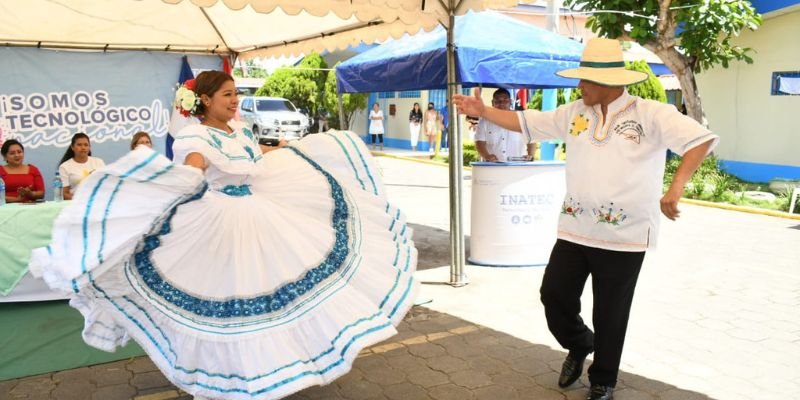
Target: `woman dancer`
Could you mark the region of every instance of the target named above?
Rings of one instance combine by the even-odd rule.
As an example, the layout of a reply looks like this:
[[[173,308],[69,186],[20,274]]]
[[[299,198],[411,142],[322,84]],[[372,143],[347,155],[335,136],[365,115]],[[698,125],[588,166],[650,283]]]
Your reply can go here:
[[[178,92],[180,107],[200,116],[202,123],[185,127],[174,139],[175,164],[143,145],[89,177],[55,224],[51,246],[36,250],[30,267],[53,287],[72,291],[71,305],[81,311],[87,321],[82,336],[88,344],[111,352],[133,337],[172,383],[199,398],[230,399],[278,399],[312,385],[324,385],[346,373],[361,349],[396,334],[395,328],[413,302],[417,285],[411,276],[416,266],[416,252],[402,213],[387,202],[374,163],[362,141],[348,133],[331,131],[307,137],[263,154],[251,130],[233,119],[238,103],[232,77],[226,74],[209,70]]]

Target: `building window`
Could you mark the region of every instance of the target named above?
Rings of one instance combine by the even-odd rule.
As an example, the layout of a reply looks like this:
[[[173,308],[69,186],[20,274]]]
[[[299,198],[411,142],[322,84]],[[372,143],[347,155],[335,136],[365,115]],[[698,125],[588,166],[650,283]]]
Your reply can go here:
[[[772,77],[771,94],[780,96],[787,95],[800,95],[800,71],[784,71],[780,72],[773,72]]]
[[[388,92],[379,92],[378,94],[378,98],[381,99],[386,99],[395,98],[396,96],[396,92],[392,91]]]
[[[399,98],[420,98],[422,93],[418,90],[414,91],[405,91],[399,92]]]

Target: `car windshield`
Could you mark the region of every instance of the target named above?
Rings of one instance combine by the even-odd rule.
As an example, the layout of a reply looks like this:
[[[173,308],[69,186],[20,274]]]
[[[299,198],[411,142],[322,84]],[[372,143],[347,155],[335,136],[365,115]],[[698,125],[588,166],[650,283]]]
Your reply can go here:
[[[287,100],[256,100],[256,111],[295,111],[294,106]]]

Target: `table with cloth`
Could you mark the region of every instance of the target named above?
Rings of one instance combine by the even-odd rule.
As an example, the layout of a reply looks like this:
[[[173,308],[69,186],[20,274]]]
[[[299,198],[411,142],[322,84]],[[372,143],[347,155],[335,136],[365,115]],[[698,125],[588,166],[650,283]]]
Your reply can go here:
[[[87,346],[82,339],[83,319],[79,312],[68,306],[66,294],[50,290],[42,280],[32,277],[28,272],[28,264],[32,249],[45,246],[50,242],[53,221],[68,202],[47,202],[31,204],[14,203],[0,206],[0,328],[0,381],[20,377],[102,363],[143,355],[143,351],[134,342],[113,353],[107,353]]]

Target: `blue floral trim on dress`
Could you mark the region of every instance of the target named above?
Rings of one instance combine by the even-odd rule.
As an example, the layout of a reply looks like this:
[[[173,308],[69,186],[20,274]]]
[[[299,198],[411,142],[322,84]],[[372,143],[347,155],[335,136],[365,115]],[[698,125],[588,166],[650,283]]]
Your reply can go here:
[[[248,317],[261,315],[282,310],[299,297],[311,291],[321,282],[339,270],[344,264],[350,253],[348,248],[349,236],[347,225],[349,211],[342,188],[336,180],[315,162],[299,151],[290,147],[289,148],[325,176],[331,188],[331,195],[334,202],[334,209],[332,217],[332,226],[335,232],[335,241],[332,249],[321,264],[307,271],[301,278],[294,282],[290,282],[276,290],[271,294],[245,298],[236,298],[225,301],[208,300],[190,295],[173,286],[160,275],[152,261],[152,252],[161,245],[161,237],[171,232],[171,221],[179,207],[172,208],[158,231],[146,236],[143,241],[143,248],[134,254],[135,266],[144,284],[158,296],[184,310],[199,316],[214,318]],[[203,196],[203,191],[186,201],[193,201]]]
[[[251,185],[247,184],[241,185],[228,185],[219,190],[221,192],[229,196],[237,197],[241,197],[253,195],[250,189]]]

